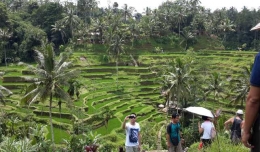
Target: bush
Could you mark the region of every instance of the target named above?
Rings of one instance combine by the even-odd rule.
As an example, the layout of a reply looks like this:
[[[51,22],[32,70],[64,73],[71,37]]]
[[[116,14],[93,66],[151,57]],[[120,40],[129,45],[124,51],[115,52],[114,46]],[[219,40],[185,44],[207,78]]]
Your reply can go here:
[[[229,139],[221,135],[219,136],[218,137],[218,141],[217,138],[215,139],[211,145],[211,146],[208,147],[204,150],[207,152],[220,152],[218,151],[225,152],[248,152],[249,150],[249,149],[240,144],[241,145],[235,145],[231,143]],[[198,147],[199,143],[194,143],[194,144],[190,146],[189,152],[198,152]]]
[[[117,149],[118,145],[115,143],[108,141],[106,142],[104,142],[99,149],[100,152],[110,152],[117,151]]]
[[[102,138],[104,139],[102,140],[106,141],[117,142],[118,140],[118,136],[114,133],[108,135]]]

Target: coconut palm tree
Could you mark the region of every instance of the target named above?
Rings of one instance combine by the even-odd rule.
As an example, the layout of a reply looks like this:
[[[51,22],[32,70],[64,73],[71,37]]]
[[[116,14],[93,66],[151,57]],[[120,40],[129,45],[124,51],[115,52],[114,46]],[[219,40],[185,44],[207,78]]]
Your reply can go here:
[[[56,25],[52,25],[51,24],[52,28],[51,30],[53,34],[56,34],[54,33],[59,32],[63,42],[63,44],[65,44],[64,37],[66,37],[65,28],[64,24],[60,21],[58,21],[54,24]],[[53,38],[52,41],[55,41],[56,39],[60,39],[54,36],[56,35],[53,35],[52,38]]]
[[[103,42],[103,35],[104,31],[107,26],[105,20],[105,18],[104,17],[101,17],[94,19],[92,17],[91,21],[93,29],[95,32],[99,32],[99,41],[102,42]]]
[[[8,43],[8,39],[12,36],[13,33],[8,29],[0,29],[0,39],[2,40],[1,44],[4,50],[5,65],[7,66],[6,49],[5,47]]]
[[[246,100],[247,95],[250,89],[250,78],[251,72],[253,65],[252,63],[251,66],[247,67],[242,67],[242,71],[243,70],[239,76],[237,76],[239,77],[230,81],[231,85],[231,93],[233,93],[235,94],[233,99],[231,99],[231,103],[235,104],[235,105],[239,103],[240,101],[240,106],[243,106],[243,104]]]
[[[62,23],[69,27],[70,32],[72,39],[74,35],[73,32],[75,28],[76,30],[77,24],[78,26],[81,21],[80,19],[76,14],[75,16],[76,9],[75,11],[75,6],[72,6],[74,5],[69,3],[69,5],[67,5],[67,16],[66,16],[62,19]]]
[[[108,47],[108,52],[111,57],[115,59],[116,65],[117,79],[116,77],[117,88],[118,86],[118,64],[120,55],[124,52],[124,38],[123,34],[117,33],[118,34],[114,34],[111,39],[109,49]]]
[[[102,115],[101,113],[105,126],[105,128],[108,129],[108,123],[110,119],[114,116],[113,112],[111,111],[109,107],[108,108],[107,106],[103,108]]]
[[[224,41],[225,43],[227,33],[230,31],[233,32],[235,31],[235,24],[231,23],[233,22],[231,21],[227,18],[225,20],[224,18],[221,22],[221,23],[218,27],[218,28],[221,34],[222,32],[223,34],[222,44]]]
[[[176,22],[178,25],[178,30],[179,36],[180,38],[181,28],[181,24],[184,23],[184,20],[187,15],[186,16],[186,12],[185,8],[186,10],[185,6],[179,6],[174,10],[176,11],[175,14]]]
[[[187,29],[189,28],[184,28],[184,29],[181,33],[181,34],[183,38],[183,41],[179,44],[185,43],[185,52],[189,47],[189,43],[191,43],[195,38],[195,34],[192,33],[191,30]]]
[[[213,94],[214,98],[214,101],[217,101],[215,100],[220,98],[219,97],[223,98],[224,87],[224,83],[222,79],[221,78],[221,74],[216,72],[215,72],[210,75],[210,78],[207,83],[209,83],[206,85],[208,85],[206,89],[204,90],[205,94],[205,96],[207,96]]]
[[[128,5],[126,4],[124,4],[123,9],[124,23],[126,23],[127,19],[132,19],[133,15],[132,17],[132,14],[135,9],[132,7],[128,7]]]
[[[166,79],[171,85],[169,89],[169,90],[173,97],[176,97],[177,103],[177,105],[182,104],[182,105],[184,104],[180,102],[184,102],[190,95],[190,87],[189,82],[191,78],[191,74],[190,76],[191,70],[189,64],[185,64],[181,59],[177,58],[175,61],[175,64],[172,72],[171,72],[167,75],[165,75]]]
[[[21,103],[25,103],[30,105],[38,100],[42,102],[47,101],[45,100],[49,99],[49,112],[51,132],[51,139],[53,143],[54,141],[54,136],[52,120],[52,111],[53,97],[55,96],[59,96],[62,100],[67,101],[68,105],[72,104],[71,103],[71,99],[67,92],[62,88],[65,86],[69,86],[67,82],[71,79],[76,77],[78,73],[77,71],[73,70],[68,70],[71,64],[71,62],[66,62],[67,58],[68,60],[69,55],[64,53],[60,55],[60,56],[59,60],[56,60],[54,51],[52,45],[48,44],[45,49],[43,53],[37,50],[35,50],[36,56],[37,66],[29,66],[29,69],[34,72],[37,78],[34,83],[30,86],[25,95],[21,100]]]
[[[79,98],[80,92],[79,91],[81,87],[82,85],[83,87],[83,84],[76,80],[70,80],[68,81],[69,85],[69,88],[67,92],[68,92],[71,97],[75,96],[73,95],[76,94],[78,100]]]

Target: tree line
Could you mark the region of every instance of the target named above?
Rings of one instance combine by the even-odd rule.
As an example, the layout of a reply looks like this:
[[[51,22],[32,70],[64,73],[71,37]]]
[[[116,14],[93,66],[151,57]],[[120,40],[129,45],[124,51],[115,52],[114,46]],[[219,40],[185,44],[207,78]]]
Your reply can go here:
[[[200,0],[180,0],[163,2],[157,9],[152,9],[148,7],[142,12],[137,12],[134,7],[129,6],[125,3],[121,9],[116,2],[106,8],[98,7],[98,2],[94,0],[78,0],[77,3],[63,2],[63,3],[47,1],[37,1],[5,0],[0,3],[0,22],[1,56],[2,63],[21,61],[33,61],[33,49],[47,42],[51,42],[55,44],[55,51],[58,52],[61,45],[84,43],[94,43],[107,45],[108,54],[116,57],[127,50],[131,53],[131,48],[141,43],[145,40],[148,41],[152,39],[161,44],[169,45],[175,43],[182,46],[182,49],[186,50],[194,45],[199,37],[205,37],[221,43],[224,49],[229,50],[255,50],[259,49],[259,32],[250,32],[250,29],[258,23],[260,19],[260,11],[256,9],[251,10],[245,7],[239,12],[235,7],[224,8],[213,11],[200,5]]]

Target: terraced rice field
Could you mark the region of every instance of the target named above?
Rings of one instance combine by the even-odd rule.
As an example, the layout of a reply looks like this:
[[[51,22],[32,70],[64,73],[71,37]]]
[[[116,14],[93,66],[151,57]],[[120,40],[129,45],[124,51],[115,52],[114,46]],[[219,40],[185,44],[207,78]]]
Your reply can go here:
[[[69,138],[68,132],[72,127],[72,120],[77,120],[84,123],[81,125],[95,125],[94,129],[99,133],[103,135],[113,133],[117,133],[119,137],[123,138],[123,134],[120,129],[121,123],[125,116],[132,112],[137,113],[139,122],[148,120],[159,123],[165,120],[165,114],[160,112],[157,108],[159,104],[164,102],[164,98],[160,97],[160,85],[154,81],[156,77],[149,69],[149,66],[156,64],[162,64],[167,60],[171,60],[175,58],[186,56],[183,52],[171,54],[140,55],[138,59],[140,63],[140,67],[128,66],[122,66],[126,64],[119,65],[118,82],[116,80],[116,69],[114,64],[103,64],[96,62],[96,64],[88,64],[84,61],[78,60],[82,56],[88,56],[91,60],[98,59],[98,55],[90,55],[80,52],[76,53],[72,56],[75,61],[74,67],[81,71],[79,81],[84,84],[80,91],[80,98],[74,101],[74,107],[70,109],[66,107],[66,104],[62,104],[61,115],[59,111],[58,102],[54,102],[53,107],[53,115],[55,127],[56,143],[60,143],[63,138]],[[7,105],[0,108],[10,112],[14,112],[26,115],[32,113],[34,119],[39,121],[42,120],[42,123],[48,123],[48,108],[47,103],[34,103],[30,108],[26,107],[21,107],[19,104],[20,97],[24,95],[23,88],[32,82],[33,74],[23,66],[11,65],[7,67],[0,67],[0,71],[5,72],[0,83],[5,87],[14,92],[14,95],[7,99]],[[203,62],[208,69],[207,73],[216,72],[222,73],[225,78],[232,76],[236,76],[243,66],[246,66],[253,61],[256,52],[241,52],[205,51],[197,53],[195,58]],[[107,128],[100,122],[93,120],[93,117],[99,114],[105,107],[109,107],[113,113],[114,117],[110,119]],[[220,106],[227,111],[236,110],[226,102],[213,103],[205,101],[200,104],[211,109],[216,106]],[[201,70],[203,67],[197,67],[197,70]]]

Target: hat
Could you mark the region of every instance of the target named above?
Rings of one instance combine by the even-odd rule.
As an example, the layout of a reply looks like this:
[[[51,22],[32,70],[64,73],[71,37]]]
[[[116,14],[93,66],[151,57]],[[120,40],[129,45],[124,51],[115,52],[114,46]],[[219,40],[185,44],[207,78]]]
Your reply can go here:
[[[133,113],[129,115],[129,117],[136,118],[136,114],[134,113]]]
[[[238,114],[243,115],[243,111],[239,109],[240,110],[237,110],[236,114]]]

